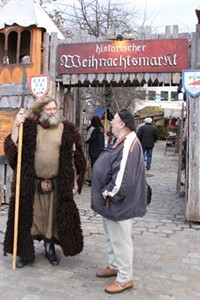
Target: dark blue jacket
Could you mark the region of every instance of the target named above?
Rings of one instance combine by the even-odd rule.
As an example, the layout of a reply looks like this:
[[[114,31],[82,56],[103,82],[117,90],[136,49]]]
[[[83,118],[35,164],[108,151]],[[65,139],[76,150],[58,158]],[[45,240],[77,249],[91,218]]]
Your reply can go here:
[[[154,143],[157,141],[158,137],[157,128],[153,125],[150,123],[146,123],[138,128],[138,130],[137,135],[140,141],[143,148],[152,148],[154,147]]]
[[[146,211],[146,190],[145,171],[143,153],[141,145],[134,132],[132,132],[116,147],[111,148],[110,146],[102,152],[95,164],[93,170],[91,193],[91,208],[100,215],[108,219],[115,220],[113,221],[126,220],[135,217],[141,217],[145,215]],[[106,200],[107,196],[109,199],[107,204]],[[136,138],[135,146],[133,143]]]

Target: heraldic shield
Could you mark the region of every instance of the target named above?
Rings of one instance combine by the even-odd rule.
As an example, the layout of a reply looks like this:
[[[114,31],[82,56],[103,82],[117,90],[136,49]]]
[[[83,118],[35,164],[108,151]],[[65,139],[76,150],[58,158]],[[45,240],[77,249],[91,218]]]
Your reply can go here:
[[[186,92],[190,95],[194,97],[196,97],[200,95],[200,70],[183,70],[182,73],[183,83],[183,87]]]
[[[30,81],[30,89],[31,93],[34,97],[39,98],[47,94],[47,93],[49,89],[49,78],[48,74],[40,74],[42,75],[35,76],[31,76]]]

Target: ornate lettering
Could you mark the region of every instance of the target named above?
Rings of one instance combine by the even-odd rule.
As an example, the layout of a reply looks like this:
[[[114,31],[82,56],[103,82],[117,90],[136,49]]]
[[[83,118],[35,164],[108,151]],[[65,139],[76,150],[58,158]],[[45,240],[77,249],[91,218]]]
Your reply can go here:
[[[81,59],[79,55],[62,55],[60,58],[60,63],[63,67],[68,69],[79,68],[90,68],[96,71],[101,68],[118,67],[122,67],[123,71],[129,68],[138,66],[142,67],[151,66],[155,67],[170,66],[177,66],[177,58],[178,58],[177,54],[170,54],[168,53],[163,56],[158,56],[146,57],[144,56],[140,57],[136,57],[129,55],[125,56],[121,55],[117,58],[107,57],[109,58],[97,58],[93,55],[87,58]]]
[[[60,62],[61,66],[62,66],[68,69],[71,68],[79,68],[81,65],[80,56],[78,55],[73,55],[75,56],[69,55],[62,55],[60,58]]]

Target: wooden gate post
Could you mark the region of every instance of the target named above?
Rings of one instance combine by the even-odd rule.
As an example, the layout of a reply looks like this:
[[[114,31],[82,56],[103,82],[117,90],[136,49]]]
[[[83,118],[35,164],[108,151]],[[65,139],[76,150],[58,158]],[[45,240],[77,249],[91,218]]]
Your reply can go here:
[[[187,185],[188,189],[187,191],[186,208],[186,218],[188,221],[199,222],[200,220],[200,129],[199,131],[200,125],[200,96],[195,98],[189,96],[188,101],[189,120],[188,125],[188,157],[187,155],[188,169],[187,167],[188,173]]]
[[[188,143],[187,150],[188,148],[187,163],[187,168],[188,172],[187,177],[187,182],[188,186],[186,198],[186,219],[189,221],[200,222],[200,128],[200,95],[195,98],[191,96],[188,96]],[[191,47],[191,69],[196,69],[200,70],[200,51],[199,53],[200,45],[200,24],[196,24],[196,32],[192,40]]]

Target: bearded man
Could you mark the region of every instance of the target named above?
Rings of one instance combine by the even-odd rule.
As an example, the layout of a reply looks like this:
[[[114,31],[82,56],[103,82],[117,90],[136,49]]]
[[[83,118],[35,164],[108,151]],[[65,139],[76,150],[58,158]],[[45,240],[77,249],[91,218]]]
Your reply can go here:
[[[35,259],[34,240],[44,241],[45,254],[49,262],[54,266],[59,264],[59,259],[56,254],[55,249],[55,244],[60,245],[65,256],[72,256],[81,252],[83,248],[83,238],[79,213],[73,198],[75,194],[81,192],[86,166],[86,161],[83,152],[83,143],[77,127],[73,124],[67,121],[61,121],[58,112],[58,104],[53,98],[46,96],[40,100],[37,100],[26,118],[24,113],[19,112],[16,116],[12,132],[5,140],[4,147],[6,156],[10,165],[13,170],[13,178],[11,198],[10,201],[7,225],[4,243],[4,253],[13,253],[14,217],[15,205],[16,171],[18,146],[17,146],[19,126],[24,122],[23,131],[22,160],[21,167],[20,199],[19,208],[18,241],[16,267],[21,268],[29,263],[33,263]]]

